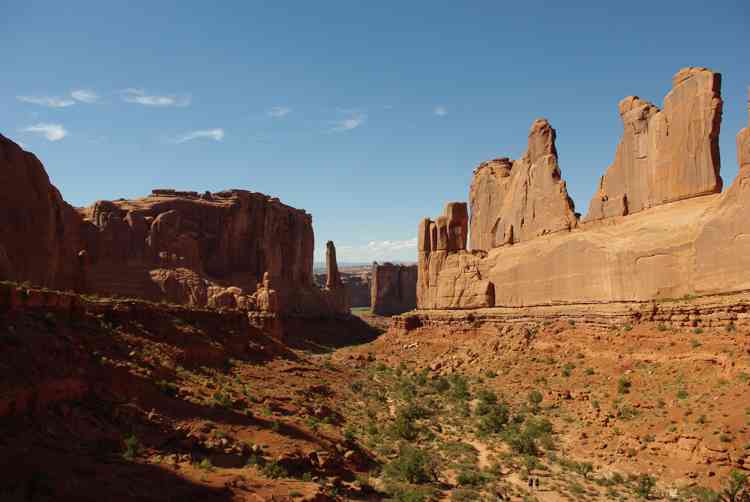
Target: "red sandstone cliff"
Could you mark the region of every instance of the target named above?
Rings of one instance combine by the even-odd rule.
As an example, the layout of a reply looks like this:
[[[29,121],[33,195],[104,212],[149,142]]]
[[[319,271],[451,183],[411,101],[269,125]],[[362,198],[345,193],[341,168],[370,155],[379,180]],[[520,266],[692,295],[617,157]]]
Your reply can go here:
[[[460,240],[447,244],[448,227],[461,227],[463,219],[449,216],[458,203],[448,204],[445,215],[434,222],[424,219],[419,227],[418,309],[461,309],[639,302],[682,297],[686,295],[736,292],[750,289],[750,193],[750,133],[743,129],[737,139],[740,174],[729,189],[720,194],[718,135],[722,106],[719,75],[705,69],[689,68],[676,73],[662,112],[637,98],[627,98],[619,104],[625,130],[614,164],[608,169],[584,223],[576,225],[556,163],[554,136],[535,124],[529,138],[529,151],[547,151],[548,170],[538,170],[534,165],[516,173],[517,163],[500,159],[477,168],[470,191],[472,243],[471,253]],[[547,182],[538,182],[540,173]],[[524,158],[535,158],[527,152]]]
[[[379,315],[393,315],[412,310],[416,307],[416,289],[418,271],[416,265],[397,265],[390,263],[379,264],[373,262],[371,291],[372,305],[372,313]]]
[[[34,154],[25,151],[12,141],[0,134],[0,279],[31,282],[37,285],[65,289],[79,288],[81,278],[77,256],[79,245],[79,218],[74,209],[63,200],[59,192],[51,183],[41,163]]]
[[[60,289],[69,289],[106,296],[134,297],[189,305],[262,310],[292,314],[330,315],[348,312],[348,304],[335,287],[322,290],[314,286],[312,273],[314,238],[311,215],[265,195],[241,190],[230,190],[214,194],[155,189],[149,197],[133,200],[99,201],[89,208],[76,210],[66,203],[52,184],[39,160],[8,139],[0,137],[0,278]]]

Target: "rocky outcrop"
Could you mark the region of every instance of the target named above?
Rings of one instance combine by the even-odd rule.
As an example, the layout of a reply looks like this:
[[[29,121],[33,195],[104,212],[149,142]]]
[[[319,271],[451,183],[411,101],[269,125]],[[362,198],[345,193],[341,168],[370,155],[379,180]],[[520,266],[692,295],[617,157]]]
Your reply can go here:
[[[720,93],[721,75],[704,68],[684,68],[673,77],[671,90],[664,99],[663,110],[636,96],[628,96],[619,103],[619,111],[624,127],[623,136],[617,148],[614,162],[601,179],[598,193],[593,197],[585,221],[591,221],[631,214],[661,204],[721,191],[720,160],[718,143],[722,110],[722,101]]]
[[[348,303],[335,287],[322,290],[314,286],[312,270],[314,239],[311,215],[263,194],[240,190],[231,190],[215,193],[182,192],[170,189],[157,189],[148,197],[133,200],[99,201],[88,208],[76,210],[66,203],[52,184],[39,160],[8,139],[0,137],[0,279],[59,289],[69,289],[102,296],[116,296],[226,309],[258,310],[284,314],[315,315],[349,314]]]
[[[486,250],[531,239],[537,236],[575,228],[578,222],[573,203],[568,195],[565,182],[561,178],[555,142],[556,133],[546,119],[538,119],[533,123],[529,133],[527,150],[520,160],[501,158],[482,163],[474,172],[469,195],[471,210],[471,250]]]
[[[641,116],[652,117],[642,124],[650,155],[625,162],[634,141],[626,132],[619,159],[606,175],[605,187],[629,164],[645,169],[665,169],[676,183],[672,184],[645,183],[636,191],[622,191],[622,205],[629,210],[609,213],[613,205],[602,205],[606,218],[573,227],[568,231],[542,232],[516,240],[516,226],[500,240],[497,232],[483,241],[493,244],[488,250],[434,245],[448,239],[437,230],[448,227],[446,216],[443,225],[425,219],[420,223],[418,297],[419,310],[449,309],[518,308],[571,305],[597,305],[662,301],[686,296],[736,293],[750,289],[750,192],[750,149],[747,128],[737,138],[740,173],[726,193],[713,193],[721,186],[716,139],[721,107],[717,75],[703,69],[689,69],[679,72],[661,113],[635,100],[625,100],[627,110],[641,109]],[[497,198],[491,191],[486,193],[486,202],[508,198],[506,186],[497,184]],[[472,186],[472,198],[483,191],[475,188],[490,185],[476,179],[488,176],[479,169]],[[497,161],[492,168],[497,173],[502,165],[510,179],[517,164]],[[487,203],[472,200],[472,207],[487,208]],[[635,176],[631,179],[657,180],[649,176]],[[609,192],[608,201],[616,200],[616,192]],[[508,221],[512,218],[499,214],[499,221]],[[669,126],[669,138],[661,128]]]
[[[466,203],[452,202],[446,205],[443,215],[434,220],[425,219],[420,223],[418,237],[418,270],[417,305],[421,308],[476,308],[494,305],[494,292],[493,285],[479,274],[476,264],[481,258],[481,253],[466,253],[466,237],[468,229],[468,217]]]
[[[347,290],[342,281],[337,262],[335,244],[331,241],[326,242],[326,285],[325,290],[328,302],[332,311],[345,313],[349,313],[350,305]]]
[[[0,280],[27,281],[42,286],[64,289],[74,289],[80,286],[82,278],[78,257],[80,242],[79,236],[80,218],[72,207],[63,200],[59,192],[51,183],[41,163],[34,154],[25,151],[10,139],[0,135]]]
[[[100,201],[80,211],[84,221],[82,236],[87,253],[86,290],[94,293],[137,297],[157,300],[164,298],[172,302],[232,308],[242,305],[257,305],[277,311],[294,311],[299,304],[297,292],[312,289],[312,257],[314,241],[311,216],[303,211],[292,208],[266,195],[240,190],[199,194],[161,189],[142,199],[109,201]],[[247,298],[255,293],[256,299]]]
[[[351,307],[371,307],[371,269],[364,269],[360,267],[354,267],[349,269],[340,269],[339,272],[343,285],[346,290],[349,301]],[[327,274],[323,273],[316,273],[314,279],[317,286],[321,288],[325,288],[327,278]]]
[[[377,315],[389,316],[412,310],[416,307],[416,294],[418,269],[417,265],[397,265],[390,263],[379,264],[375,262],[372,267],[372,287],[371,291],[372,305],[372,312]]]

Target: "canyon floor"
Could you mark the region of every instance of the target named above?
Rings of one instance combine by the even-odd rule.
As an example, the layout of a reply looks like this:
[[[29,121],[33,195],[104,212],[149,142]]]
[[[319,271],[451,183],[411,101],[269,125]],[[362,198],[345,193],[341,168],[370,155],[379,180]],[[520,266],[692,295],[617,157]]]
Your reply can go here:
[[[0,397],[1,499],[5,501],[116,500],[314,501],[319,500],[473,501],[484,500],[717,500],[733,482],[739,487],[746,460],[750,465],[750,346],[744,326],[673,330],[647,323],[602,330],[561,321],[496,329],[384,331],[387,320],[365,315],[332,321],[310,320],[285,336],[272,329],[243,332],[237,315],[145,303],[90,299],[92,307],[71,315],[64,310],[40,308],[6,309],[0,316]]]

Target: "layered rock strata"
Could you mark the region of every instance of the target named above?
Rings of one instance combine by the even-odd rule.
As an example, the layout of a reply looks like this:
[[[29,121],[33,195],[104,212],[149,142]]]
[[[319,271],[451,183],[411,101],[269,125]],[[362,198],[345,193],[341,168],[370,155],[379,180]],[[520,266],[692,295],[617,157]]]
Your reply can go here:
[[[720,77],[709,70],[690,68],[677,72],[663,112],[642,105],[635,99],[625,99],[625,124],[632,124],[630,112],[640,109],[640,133],[628,125],[616,160],[603,181],[605,196],[591,206],[596,208],[583,225],[571,218],[573,206],[562,203],[565,184],[559,180],[553,134],[535,122],[525,158],[535,158],[529,152],[541,150],[556,169],[544,171],[555,182],[543,184],[537,197],[543,201],[555,200],[557,204],[514,203],[524,199],[509,188],[515,180],[527,177],[538,181],[540,172],[529,166],[527,175],[515,171],[519,163],[498,160],[476,170],[470,193],[472,240],[478,247],[469,251],[454,240],[448,245],[448,228],[458,226],[447,213],[435,221],[423,220],[419,227],[418,308],[422,310],[508,308],[659,301],[695,295],[714,295],[750,290],[750,193],[750,133],[743,129],[737,139],[740,174],[725,193],[716,193],[721,187],[718,166],[718,122],[721,114]],[[619,196],[628,211],[609,211]],[[547,214],[539,223],[529,217],[524,207],[531,208],[530,215]],[[644,157],[633,153],[636,145],[643,146]],[[492,177],[507,180],[503,183],[487,183]],[[520,233],[517,229],[524,226],[532,232]],[[496,222],[507,222],[500,232]],[[523,192],[532,184],[522,182]]]
[[[98,201],[90,207],[76,210],[64,201],[37,158],[8,139],[0,137],[0,279],[106,296],[130,297],[189,305],[310,315],[348,314],[348,305],[333,288],[319,289],[313,283],[314,234],[310,215],[263,194],[240,190],[231,190],[215,193],[182,192],[170,189],[156,189],[150,196],[134,200]]]
[[[418,274],[417,265],[398,265],[390,263],[379,264],[375,262],[372,267],[372,286],[371,290],[372,306],[372,312],[377,315],[389,316],[412,310],[416,307],[416,300],[417,278]]]

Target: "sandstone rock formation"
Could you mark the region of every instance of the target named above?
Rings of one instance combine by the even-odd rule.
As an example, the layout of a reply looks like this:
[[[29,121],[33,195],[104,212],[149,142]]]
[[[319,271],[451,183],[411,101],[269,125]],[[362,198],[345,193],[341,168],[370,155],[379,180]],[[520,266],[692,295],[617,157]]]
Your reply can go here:
[[[34,154],[25,151],[8,138],[0,135],[0,280],[28,281],[37,285],[65,289],[73,289],[80,286],[81,272],[78,265],[79,237],[79,218],[74,209],[63,200],[59,192],[51,183],[41,163]]]
[[[327,298],[333,312],[349,313],[350,307],[347,290],[342,282],[338,267],[335,246],[331,240],[326,243],[326,286],[325,290],[328,294]]]
[[[513,179],[516,162],[496,161],[477,170],[471,189],[472,205],[480,214],[472,216],[472,242],[478,242],[475,251],[439,244],[447,240],[447,217],[420,222],[419,231],[418,309],[526,308],[539,306],[582,305],[659,301],[693,295],[724,294],[750,290],[750,205],[750,135],[745,128],[737,137],[740,174],[725,193],[715,193],[720,187],[717,138],[721,106],[719,76],[707,70],[691,68],[678,72],[662,113],[634,98],[622,101],[627,130],[616,161],[602,182],[607,195],[585,224],[570,227],[570,231],[537,232],[518,239],[518,229],[486,232],[496,223],[515,221],[517,205],[495,203],[513,197],[508,188]],[[529,151],[554,152],[554,135],[537,134],[538,142],[530,141]],[[549,214],[549,221],[564,221],[572,212],[572,206]],[[488,206],[496,209],[492,225],[483,222]],[[488,183],[493,177],[507,180],[502,183]],[[647,155],[634,154],[636,146]],[[538,197],[546,198],[549,193],[542,191]]]
[[[515,243],[550,233],[569,230],[577,226],[577,218],[572,201],[568,195],[565,183],[561,178],[555,143],[556,132],[545,119],[538,119],[533,123],[529,133],[527,150],[520,160],[501,158],[483,163],[475,170],[470,189],[471,221],[471,250],[488,250],[498,246]]]
[[[447,204],[443,214],[434,221],[425,218],[420,224],[418,238],[418,271],[417,304],[420,308],[476,308],[494,305],[494,286],[480,275],[475,262],[480,259],[477,254],[466,253],[466,238],[468,227],[468,217],[465,203],[453,202]]]
[[[311,215],[283,204],[278,199],[243,190],[230,190],[212,194],[161,189],[154,190],[150,196],[134,200],[98,201],[90,207],[76,210],[66,203],[52,184],[39,160],[5,137],[0,138],[0,280],[27,281],[35,285],[110,296],[132,297],[190,305],[308,315],[348,314],[348,305],[337,288],[319,289],[313,285],[312,263],[314,240]]]
[[[346,289],[349,302],[351,307],[371,307],[371,267],[365,268],[358,266],[338,269],[344,288]],[[316,273],[314,277],[315,284],[322,289],[326,287],[327,274],[323,273]]]
[[[390,263],[379,264],[375,262],[372,267],[372,287],[371,292],[373,314],[388,316],[412,310],[416,307],[416,294],[418,269],[417,265],[397,265]]]
[[[706,69],[693,67],[680,70],[673,78],[671,90],[664,99],[663,111],[636,96],[627,97],[619,103],[619,111],[624,127],[623,136],[618,146],[614,162],[601,179],[598,193],[593,197],[585,220],[589,221],[634,213],[656,205],[721,191],[720,160],[718,143],[722,110],[722,100],[720,95],[721,75]]]
[[[100,201],[80,211],[84,221],[82,235],[89,262],[86,272],[86,291],[154,299],[164,298],[176,303],[233,306],[244,301],[239,294],[227,295],[224,289],[232,286],[248,295],[271,284],[277,296],[275,307],[285,311],[295,306],[295,290],[312,287],[312,271],[313,233],[310,215],[262,194],[233,190],[200,196],[196,193],[156,189],[150,196],[134,200]],[[224,300],[212,299],[217,295]],[[229,296],[237,296],[233,302]]]

